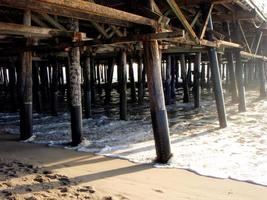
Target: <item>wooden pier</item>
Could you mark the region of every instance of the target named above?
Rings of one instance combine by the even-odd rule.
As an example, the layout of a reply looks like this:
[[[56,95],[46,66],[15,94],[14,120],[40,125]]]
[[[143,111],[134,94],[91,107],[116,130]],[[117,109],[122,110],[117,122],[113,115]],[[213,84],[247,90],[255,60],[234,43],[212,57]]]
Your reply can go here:
[[[114,92],[119,93],[119,120],[128,120],[130,115],[129,108],[131,104],[142,106],[147,96],[150,102],[151,117],[158,163],[167,163],[172,154],[166,105],[174,104],[181,99],[183,103],[193,103],[195,109],[201,108],[201,92],[212,93],[216,103],[220,128],[227,128],[227,116],[224,95],[227,91],[231,94],[232,102],[238,104],[238,112],[246,112],[246,88],[249,83],[258,83],[259,98],[266,97],[266,72],[267,50],[266,45],[267,19],[260,7],[251,0],[169,0],[125,1],[113,0],[107,1],[93,0],[0,0],[0,90],[1,112],[5,111],[20,112],[20,135],[22,140],[30,138],[33,134],[33,112],[41,113],[45,112],[57,116],[61,106],[66,105],[71,117],[72,145],[79,145],[83,139],[82,119],[93,117],[92,108],[97,105],[108,106],[112,101]]]

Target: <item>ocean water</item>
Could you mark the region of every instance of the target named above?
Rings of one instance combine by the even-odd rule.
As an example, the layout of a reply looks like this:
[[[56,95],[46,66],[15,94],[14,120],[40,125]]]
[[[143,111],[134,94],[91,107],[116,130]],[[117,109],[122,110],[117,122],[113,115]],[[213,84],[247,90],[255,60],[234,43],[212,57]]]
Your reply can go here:
[[[192,109],[192,104],[187,104],[177,103],[171,106],[167,106],[169,119],[173,156],[167,165],[155,164],[155,167],[174,168],[180,168],[190,170],[202,175],[220,178],[227,178],[259,184],[267,186],[267,99],[258,99],[258,92],[247,92],[247,100],[248,108],[246,113],[237,113],[237,104],[232,104],[229,97],[226,97],[226,107],[227,111],[228,127],[224,129],[219,129],[217,118],[215,103],[212,97],[205,96],[201,103],[201,108],[197,109]],[[148,105],[140,106],[132,106],[130,111],[131,115],[128,121],[122,121],[118,119],[117,108],[112,108],[115,114],[108,115],[104,109],[96,109],[92,118],[83,120],[84,140],[80,146],[71,149],[79,151],[84,151],[112,157],[117,157],[129,160],[138,163],[150,163],[154,161],[155,157],[155,151],[149,110]],[[68,113],[60,113],[57,117],[41,114],[34,114],[34,136],[25,142],[29,142],[47,144],[51,146],[61,146],[70,141],[70,117]],[[12,134],[19,134],[19,117],[17,113],[0,113],[0,132],[4,132]]]

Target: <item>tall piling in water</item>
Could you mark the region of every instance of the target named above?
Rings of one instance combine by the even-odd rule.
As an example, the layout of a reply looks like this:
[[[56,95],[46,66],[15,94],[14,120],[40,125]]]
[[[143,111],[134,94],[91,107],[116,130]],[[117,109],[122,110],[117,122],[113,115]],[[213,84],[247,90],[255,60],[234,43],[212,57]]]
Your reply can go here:
[[[69,73],[70,101],[71,123],[72,141],[72,145],[78,145],[82,140],[82,115],[81,94],[81,76],[80,55],[80,51],[79,47],[73,47],[70,51],[70,60]],[[71,30],[74,31],[78,32],[79,30],[79,24],[78,20],[72,20],[71,23]]]
[[[164,97],[162,81],[161,81],[161,67],[160,62],[161,64],[158,48],[158,42],[155,40],[143,41],[144,50],[144,54],[145,64],[147,67],[147,71],[148,85],[150,102],[150,106],[152,122],[154,136],[155,142],[156,147],[157,161],[161,163],[166,163],[171,156],[171,150],[169,132],[169,128],[167,114]]]
[[[19,82],[20,98],[20,139],[23,140],[30,138],[32,135],[32,128],[33,130],[32,123],[32,53],[30,50],[23,53],[22,54],[22,63],[20,71],[20,78]],[[29,10],[24,11],[24,16],[23,21],[24,25],[31,26],[31,11]],[[27,39],[27,45],[31,44],[32,40],[29,35]]]
[[[226,113],[225,109],[224,98],[223,92],[221,79],[220,74],[219,64],[218,59],[217,52],[216,48],[212,47],[210,47],[209,50],[209,55],[211,71],[212,80],[216,103],[217,110],[220,126],[221,128],[225,128],[227,125]],[[213,24],[211,16],[209,16],[208,23],[208,27],[212,32],[213,28]],[[213,33],[211,32],[207,32],[208,39],[212,41],[214,40]]]

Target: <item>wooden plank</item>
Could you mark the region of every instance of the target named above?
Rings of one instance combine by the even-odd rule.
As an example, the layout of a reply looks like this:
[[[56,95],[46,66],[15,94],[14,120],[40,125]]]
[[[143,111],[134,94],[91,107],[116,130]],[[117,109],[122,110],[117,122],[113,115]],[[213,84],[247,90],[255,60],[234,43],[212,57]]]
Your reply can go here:
[[[37,37],[71,37],[71,38],[78,34],[71,31],[63,31],[56,29],[44,28],[31,26],[18,24],[8,23],[4,23],[0,22],[0,34],[22,35],[24,36],[31,35]],[[80,33],[84,38],[85,34],[84,33]]]
[[[158,22],[154,20],[138,15],[111,8],[94,3],[80,0],[74,0],[76,1],[68,0],[0,0],[0,5],[5,6],[23,9],[29,9],[38,12],[47,13],[56,15],[69,17],[92,21],[102,22],[106,22],[107,24],[124,25],[119,22],[129,22],[134,24],[149,25],[147,26],[158,27]]]
[[[255,59],[259,59],[262,60],[267,61],[267,57],[262,55],[259,55],[243,51],[240,52],[241,57],[246,58],[248,58],[253,59],[251,58]]]

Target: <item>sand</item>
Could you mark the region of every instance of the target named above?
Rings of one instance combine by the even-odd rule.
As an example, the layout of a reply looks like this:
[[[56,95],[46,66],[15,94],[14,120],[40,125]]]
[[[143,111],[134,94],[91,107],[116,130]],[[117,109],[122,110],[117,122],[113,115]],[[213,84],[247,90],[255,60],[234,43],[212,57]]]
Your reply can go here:
[[[0,173],[0,198],[5,199],[26,199],[30,200],[41,199],[133,199],[173,199],[177,200],[181,199],[202,200],[266,200],[267,194],[267,187],[225,179],[218,179],[201,176],[185,170],[173,169],[163,169],[155,168],[151,165],[142,165],[132,163],[126,160],[114,159],[66,149],[48,147],[44,145],[23,143],[17,141],[16,136],[0,134],[0,169],[3,169]],[[6,174],[2,171],[7,171]]]

